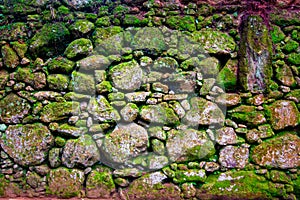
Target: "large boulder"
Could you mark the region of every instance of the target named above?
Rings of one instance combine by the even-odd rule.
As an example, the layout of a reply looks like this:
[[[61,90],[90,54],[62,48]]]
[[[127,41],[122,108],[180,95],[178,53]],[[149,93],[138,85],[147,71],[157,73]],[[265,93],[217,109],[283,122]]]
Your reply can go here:
[[[282,168],[280,169],[296,168],[300,166],[300,154],[299,156],[300,148],[300,138],[296,135],[288,132],[286,133],[270,139],[253,148],[252,154],[252,158],[253,162],[261,166],[267,167]]]
[[[51,134],[47,127],[39,123],[35,124],[17,125],[10,125],[2,136],[0,142],[2,149],[18,164],[24,166],[29,166],[36,165],[40,164],[47,158],[48,152],[54,143],[54,138]]]
[[[90,135],[85,134],[85,135],[80,136],[78,139],[74,139],[68,140],[66,144],[65,145],[62,156],[62,163],[69,168],[73,168],[75,166],[79,166],[88,167],[93,165],[100,160],[100,154],[98,150],[98,148],[96,144]]]

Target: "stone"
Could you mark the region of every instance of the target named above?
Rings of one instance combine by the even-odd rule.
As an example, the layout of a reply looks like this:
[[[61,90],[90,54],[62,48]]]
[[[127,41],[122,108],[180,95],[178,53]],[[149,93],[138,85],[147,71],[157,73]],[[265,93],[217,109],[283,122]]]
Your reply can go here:
[[[98,95],[97,98],[92,97],[89,102],[87,109],[89,113],[93,115],[94,120],[98,120],[100,122],[111,122],[118,121],[120,120],[120,116],[117,110],[114,109],[103,95]]]
[[[250,91],[255,93],[259,92],[260,93],[265,92],[268,88],[269,83],[272,76],[272,43],[267,26],[264,21],[260,16],[250,15],[245,15],[242,20],[241,39],[239,55],[240,59],[239,62],[239,80],[242,86],[245,91]]]
[[[79,197],[80,194],[83,187],[84,179],[85,179],[84,172],[78,169],[69,169],[62,167],[59,168],[51,170],[47,176],[48,187],[46,191],[46,193],[50,195],[54,195],[58,197],[64,198]]]
[[[42,181],[41,175],[40,177],[37,173],[33,172],[30,172],[26,174],[26,183],[31,186],[31,187],[35,189],[35,188],[39,188],[38,187],[41,183],[42,182],[41,179]]]
[[[67,141],[64,147],[62,155],[62,164],[69,168],[74,168],[75,166],[88,167],[92,166],[96,163],[100,161],[100,154],[98,150],[98,148],[96,144],[90,135],[85,134],[76,139],[71,139]]]
[[[294,102],[285,100],[278,100],[271,104],[272,105],[265,106],[265,112],[268,117],[268,120],[272,126],[273,129],[278,130],[285,129],[283,128],[289,127],[293,127],[297,126],[300,122],[300,114]]]
[[[95,90],[96,88],[96,93],[98,94],[109,93],[113,91],[113,88],[110,82],[108,81],[102,81],[102,82],[96,85]]]
[[[63,49],[65,49],[66,42],[70,41],[69,40],[70,33],[68,29],[65,26],[63,22],[59,22],[57,23],[49,23],[44,25],[39,32],[36,33],[31,40],[29,47],[29,51],[31,52],[34,57],[50,57],[63,53]]]
[[[293,75],[293,73],[291,69],[288,65],[285,65],[281,66],[277,66],[276,71],[276,79],[282,83],[283,85],[291,87],[297,86],[295,85],[297,84],[295,79]]]
[[[173,58],[171,57],[159,57],[159,58],[155,60],[153,65],[153,69],[164,73],[171,73],[175,72],[175,71],[179,66],[178,62]]]
[[[10,125],[2,136],[0,142],[2,148],[14,161],[16,163],[22,166],[29,166],[38,165],[45,161],[47,157],[48,152],[54,143],[54,138],[48,128],[40,123],[35,124],[15,125]]]
[[[272,40],[275,44],[280,42],[284,40],[285,36],[284,32],[283,32],[279,26],[273,25],[271,30],[270,33]]]
[[[173,125],[179,124],[179,119],[178,117],[175,113],[173,109],[169,107],[167,103],[164,102],[159,104],[153,105],[146,105],[141,107],[140,114],[141,118],[146,121],[154,124],[158,124]]]
[[[64,3],[70,7],[74,8],[75,9],[81,9],[89,5],[91,5],[92,1],[90,0],[80,0],[82,1],[74,0],[63,0]]]
[[[40,101],[47,100],[54,101],[62,96],[60,93],[52,91],[38,91],[40,92],[36,92],[33,96],[35,96],[33,97]]]
[[[18,41],[15,41],[10,43],[12,46],[12,47],[19,57],[23,59],[25,57],[25,53],[27,52],[28,47],[26,43],[22,43]]]
[[[145,27],[137,31],[137,32],[134,36],[131,44],[133,48],[133,49],[150,50],[154,51],[154,53],[160,52],[167,49],[163,34],[162,34],[161,30],[155,27]]]
[[[200,47],[205,51],[201,53],[223,54],[228,54],[232,53],[235,49],[236,48],[236,44],[233,38],[226,33],[218,31],[208,30],[201,30],[203,31],[199,31],[193,32],[193,40],[199,43]]]
[[[221,165],[222,166],[228,168],[237,168],[241,169],[245,168],[246,164],[248,164],[249,153],[249,149],[245,147],[241,146],[242,147],[231,146],[233,145],[228,145],[221,149],[219,156],[219,161]]]
[[[290,184],[291,182],[291,178],[283,171],[275,170],[271,170],[270,173],[270,179],[275,183],[279,183]]]
[[[237,142],[237,136],[233,128],[231,127],[223,127],[220,129],[216,130],[216,142],[221,145],[236,144]]]
[[[114,180],[113,180],[111,171],[107,168],[103,167],[97,167],[97,168],[91,171],[87,177],[86,184],[86,196],[89,198],[110,198],[112,193],[114,192],[116,188],[115,185]]]
[[[94,70],[107,69],[110,64],[110,62],[105,56],[101,55],[93,55],[82,59],[77,62],[77,66],[79,67],[79,71],[85,71]]]
[[[21,98],[15,94],[14,93],[10,93],[2,99],[0,101],[0,122],[9,123],[21,123],[22,119],[28,114],[31,107],[30,105],[25,99]]]
[[[58,57],[53,59],[47,64],[47,68],[48,68],[50,72],[55,73],[61,73],[68,74],[72,72],[75,65],[75,63],[74,62],[67,59],[67,58],[62,57]]]
[[[200,188],[196,193],[196,197],[200,199],[223,199],[227,198],[232,199],[249,199],[249,197],[256,199],[270,199],[274,198],[273,195],[275,196],[277,195],[281,196],[282,189],[275,187],[275,184],[267,180],[265,177],[257,175],[254,171],[227,171],[229,172],[224,172],[217,175],[212,174],[208,176],[205,183]]]
[[[152,154],[148,156],[147,160],[149,164],[148,165],[148,169],[151,170],[157,170],[161,169],[167,165],[169,164],[169,162],[168,157],[160,155],[158,155]]]
[[[113,86],[119,89],[129,91],[133,91],[140,88],[143,78],[143,72],[138,63],[134,60],[131,61],[122,63],[113,67],[109,70],[109,74],[110,74],[112,80]]]
[[[80,38],[73,41],[69,44],[64,53],[68,59],[75,59],[79,57],[83,57],[88,55],[89,54],[93,51],[93,46],[92,42],[88,39],[84,38]]]
[[[0,90],[3,90],[5,88],[7,81],[8,83],[9,77],[9,73],[5,70],[1,69],[0,72]]]
[[[134,123],[128,124],[118,124],[114,130],[110,134],[106,135],[105,139],[101,148],[107,159],[107,165],[112,166],[116,163],[119,164],[125,163],[129,160],[142,154],[147,151],[148,141],[148,134],[146,130],[141,126]],[[122,140],[119,139],[122,138]]]
[[[58,121],[64,119],[68,118],[71,114],[78,114],[79,108],[79,103],[77,102],[54,102],[46,105],[43,109],[40,116],[41,121],[46,122]]]
[[[235,106],[241,103],[241,98],[239,94],[233,93],[225,93],[218,95],[215,101],[218,104],[225,105],[226,107],[230,107]]]
[[[218,163],[214,162],[207,162],[205,165],[205,171],[209,172],[213,172],[219,170],[220,166]]]
[[[189,169],[187,170],[179,170],[175,171],[175,177],[173,179],[174,182],[179,184],[187,182],[197,182],[204,183],[207,177],[205,171],[206,170],[200,169]]]
[[[251,155],[253,162],[261,166],[267,167],[271,167],[283,169],[295,168],[300,166],[300,158],[299,154],[300,150],[300,138],[296,135],[289,132],[285,132],[285,133],[272,138],[263,142],[257,146],[254,147]]]
[[[142,27],[147,26],[149,19],[145,18],[146,17],[142,18],[135,15],[132,15],[126,14],[123,20],[123,25],[125,26]]]
[[[92,31],[94,29],[95,25],[91,22],[85,19],[78,19],[80,20],[76,20],[70,27],[70,30],[72,34],[73,34],[77,37],[82,37],[86,35]]]
[[[9,26],[10,28],[5,27],[5,25],[3,26],[1,26],[0,35],[0,40],[15,41],[19,39],[27,38],[28,36],[28,30],[29,32],[27,25],[26,27],[26,23],[20,22],[16,22],[18,23],[14,23],[8,24],[11,26]]]
[[[125,191],[125,195],[130,199],[152,199],[163,200],[168,199],[177,200],[181,199],[180,195],[180,191],[179,187],[171,183],[163,183],[164,180],[168,177],[161,172],[154,172],[145,175],[133,181]]]
[[[65,137],[77,138],[85,134],[86,132],[87,134],[87,128],[85,127],[78,127],[72,126],[68,124],[64,123],[66,124],[62,124],[58,126],[55,130],[58,134],[59,135]]]
[[[12,69],[17,67],[19,64],[19,60],[18,56],[14,50],[8,45],[3,45],[1,49],[1,53],[3,58],[4,65],[8,68],[12,68]]]
[[[36,89],[41,89],[45,87],[47,82],[46,79],[46,75],[42,72],[35,72],[34,74],[31,68],[18,68],[16,72],[14,74],[15,79],[18,81],[26,83],[32,86]]]
[[[74,91],[78,93],[81,93],[91,95],[91,96],[95,94],[95,83],[93,75],[86,73],[79,72],[75,71],[73,71],[72,74],[72,78],[71,83]]]
[[[166,25],[172,29],[177,30],[184,31],[188,31],[192,32],[196,30],[195,20],[193,16],[185,15],[187,16],[170,16],[166,18]]]
[[[61,149],[59,148],[53,148],[49,151],[48,160],[49,158],[49,163],[50,167],[55,168],[59,167],[61,164],[61,157],[60,159]]]
[[[213,76],[214,77],[216,77],[218,75],[220,66],[219,60],[214,57],[209,57],[204,59],[199,62],[199,67],[198,67],[200,71],[203,75],[205,78]]]
[[[258,131],[257,129],[253,129],[249,130],[246,134],[246,137],[247,141],[251,143],[259,141],[261,139],[263,139],[271,137],[275,134],[272,129],[270,124],[265,124],[258,127]]]
[[[186,116],[182,119],[189,125],[194,125],[192,126],[201,125],[202,125],[223,124],[225,120],[225,117],[222,110],[214,103],[199,97],[192,97],[190,101],[191,106],[191,110],[187,111]]]
[[[65,75],[61,74],[51,74],[47,76],[47,81],[49,89],[54,90],[63,91],[67,89],[69,84],[69,77]]]
[[[286,99],[294,101],[295,103],[299,103],[300,101],[300,89],[296,89],[291,91],[285,96]]]
[[[174,161],[178,162],[185,161],[191,161],[210,157],[211,156],[215,153],[214,143],[210,140],[204,131],[199,131],[192,129],[181,130],[177,130],[171,129],[173,130],[169,131],[167,140],[166,144],[166,148],[169,156],[170,161],[174,162]]]
[[[135,92],[131,93],[127,93],[126,92],[125,97],[128,102],[145,102],[148,96],[149,97],[151,94],[151,92]]]
[[[293,65],[299,65],[300,63],[300,53],[291,53],[289,54],[288,55],[288,62]]]
[[[128,122],[132,122],[137,118],[139,113],[139,109],[136,104],[132,103],[127,103],[129,104],[125,104],[127,105],[123,107],[120,111],[120,113],[124,121]]]
[[[237,122],[245,123],[248,125],[258,125],[266,123],[267,121],[264,115],[264,112],[260,111],[256,111],[256,107],[254,106],[250,106],[242,105],[238,107],[237,107],[230,111],[230,117],[231,115],[233,119],[237,120]]]

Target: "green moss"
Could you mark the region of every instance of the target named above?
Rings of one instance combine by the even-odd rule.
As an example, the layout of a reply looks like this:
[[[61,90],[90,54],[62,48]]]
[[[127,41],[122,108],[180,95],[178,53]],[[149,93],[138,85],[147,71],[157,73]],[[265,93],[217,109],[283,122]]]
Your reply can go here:
[[[297,179],[293,181],[294,191],[294,193],[299,200],[300,196],[300,176],[298,175]]]
[[[167,26],[168,26],[173,29],[185,31],[190,31],[192,32],[196,30],[195,20],[194,17],[190,16],[186,16],[182,17],[178,16],[171,16],[166,18],[166,22]]]
[[[292,53],[288,55],[288,62],[291,64],[296,65],[300,65],[300,53]]]
[[[293,40],[289,40],[283,47],[283,50],[288,53],[289,53],[295,50],[299,47],[299,43]]]
[[[6,189],[8,182],[5,178],[4,176],[5,175],[0,173],[0,197],[3,197],[5,194]]]
[[[48,75],[47,79],[48,85],[50,89],[62,91],[67,89],[69,84],[69,77],[65,75],[61,74],[50,74],[52,75]]]
[[[62,5],[63,6],[58,7],[58,14],[65,15],[69,14],[70,12],[69,8],[66,7]]]
[[[109,16],[105,16],[105,17],[98,18],[95,23],[96,26],[101,27],[107,27],[111,25],[110,18]]]
[[[148,19],[144,18],[145,19],[141,19],[134,15],[125,15],[125,18],[123,20],[123,25],[128,26],[143,26],[147,25],[148,21]]]
[[[47,122],[56,121],[68,118],[70,114],[74,114],[78,113],[79,109],[79,103],[77,102],[54,102],[46,105],[43,109],[41,113],[41,119],[43,122]]]
[[[50,72],[59,73],[64,73],[68,74],[71,73],[75,65],[75,63],[74,62],[62,57],[58,57],[53,59],[48,63],[47,69],[48,68]]]
[[[63,138],[59,136],[55,138],[55,144],[59,147],[63,147],[66,143],[66,139]]]
[[[84,38],[80,38],[73,41],[69,44],[64,53],[65,54],[67,58],[72,59],[79,58],[77,57],[87,56],[93,50],[93,46],[92,42],[88,39]]]
[[[16,41],[9,43],[13,46],[12,47],[16,52],[19,56],[19,57],[23,58],[24,57],[26,52],[28,48],[28,47],[26,43],[21,43],[17,41]]]
[[[279,28],[281,27],[275,26],[271,27],[273,28],[271,32],[270,32],[272,39],[272,40],[274,43],[278,43],[284,40],[285,36],[285,35],[281,29]]]

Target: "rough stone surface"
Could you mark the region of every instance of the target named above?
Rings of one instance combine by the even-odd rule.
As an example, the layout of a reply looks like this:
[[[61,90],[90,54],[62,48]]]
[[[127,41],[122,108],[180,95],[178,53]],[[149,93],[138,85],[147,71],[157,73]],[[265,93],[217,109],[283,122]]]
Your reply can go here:
[[[49,186],[46,192],[49,194],[59,196],[57,197],[65,198],[78,197],[80,194],[84,181],[84,172],[80,170],[76,169],[69,169],[61,167],[56,169],[51,170],[47,177],[48,186]]]
[[[99,152],[96,144],[90,135],[85,134],[81,136],[77,139],[68,140],[66,144],[65,145],[62,156],[62,163],[69,168],[73,168],[75,166],[80,166],[87,167],[92,166],[97,162],[100,160],[100,154]]]
[[[4,89],[5,86],[9,78],[9,73],[5,70],[1,69],[0,72],[0,90]]]
[[[22,119],[28,114],[31,107],[30,105],[25,99],[21,98],[15,94],[14,93],[10,93],[10,94],[0,100],[0,122],[9,123],[21,123]]]
[[[132,91],[136,89],[139,89],[141,85],[143,76],[143,72],[138,63],[134,60],[132,61],[123,63],[118,65],[111,68],[109,72],[111,76],[113,85],[117,88],[123,90]]]
[[[223,167],[232,168],[244,168],[248,162],[249,152],[248,148],[242,147],[237,147],[229,145],[221,149],[219,157],[219,161],[220,163]]]
[[[41,120],[44,122],[49,122],[56,121],[68,118],[71,114],[75,114],[78,113],[79,107],[79,103],[77,102],[54,102],[46,105],[43,109],[41,113]]]
[[[136,157],[140,155],[146,151],[148,144],[148,135],[146,130],[141,126],[134,123],[124,125],[118,123],[117,127],[108,135],[106,135],[102,148],[109,162],[118,163],[123,163],[127,161],[132,158]]]
[[[110,62],[109,61],[105,56],[99,55],[94,55],[87,57],[77,62],[77,66],[78,66],[80,71],[85,71],[94,70],[105,69],[109,66]]]
[[[282,169],[295,168],[300,166],[300,158],[299,154],[300,150],[300,138],[296,135],[288,132],[268,140],[255,147],[252,152],[252,158],[255,163],[260,165],[260,166],[280,168]]]
[[[273,103],[270,106],[266,106],[266,113],[269,117],[269,120],[272,126],[275,130],[280,130],[290,126],[293,127],[297,126],[300,122],[300,114],[297,108],[295,103],[291,101],[280,100]]]
[[[64,53],[65,54],[67,58],[71,59],[75,59],[77,57],[87,56],[88,54],[92,52],[93,48],[92,42],[88,39],[82,38],[75,40],[70,43],[66,49]]]
[[[217,130],[216,133],[216,142],[221,145],[234,144],[238,143],[237,142],[237,136],[233,128],[229,127],[224,127],[222,128]]]
[[[18,164],[24,166],[28,166],[41,164],[47,157],[49,150],[54,143],[54,138],[51,134],[47,127],[39,123],[34,124],[18,125],[10,125],[2,136],[0,142],[2,149]]]
[[[204,125],[219,124],[223,124],[225,119],[225,117],[222,110],[214,103],[198,97],[193,97],[190,101],[190,103],[192,107],[192,109],[187,112],[186,115],[183,120],[185,120],[187,124],[192,125]]]
[[[14,50],[10,47],[8,45],[4,45],[3,47],[2,45],[1,51],[4,63],[8,68],[16,68],[19,64],[19,60],[18,56]]]
[[[206,158],[212,156],[215,152],[214,144],[213,143],[208,137],[204,131],[198,131],[193,129],[181,130],[176,130],[172,129],[169,133],[168,138],[166,144],[166,148],[168,152],[169,158],[172,161],[192,161],[198,159]]]

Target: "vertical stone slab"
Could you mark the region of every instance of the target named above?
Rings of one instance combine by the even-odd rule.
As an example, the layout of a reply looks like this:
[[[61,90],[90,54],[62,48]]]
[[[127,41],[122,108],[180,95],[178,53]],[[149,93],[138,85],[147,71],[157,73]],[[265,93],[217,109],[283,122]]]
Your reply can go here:
[[[268,29],[264,21],[260,16],[252,15],[247,15],[242,18],[240,47],[239,54],[239,80],[242,86],[245,91],[250,91],[254,93],[262,93],[266,92],[270,80],[272,76],[272,44]]]

